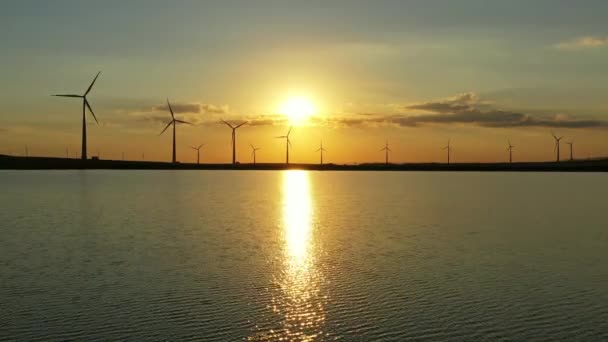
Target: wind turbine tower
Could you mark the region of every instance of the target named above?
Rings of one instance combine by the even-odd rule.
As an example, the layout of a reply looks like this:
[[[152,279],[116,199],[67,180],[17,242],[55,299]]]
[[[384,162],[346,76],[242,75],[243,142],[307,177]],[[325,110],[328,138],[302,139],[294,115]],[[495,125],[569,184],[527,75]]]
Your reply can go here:
[[[99,71],[92,82],[83,95],[71,94],[63,94],[53,95],[51,96],[63,97],[80,98],[83,100],[82,111],[82,146],[81,159],[86,161],[87,157],[87,141],[86,118],[86,109],[88,108],[94,119],[98,125],[98,121],[88,101],[87,96],[90,92],[98,77],[100,73]]]
[[[258,148],[254,147],[251,143],[250,145],[252,150],[251,156],[252,154],[253,160],[253,165],[256,165],[256,152],[262,148]]]
[[[451,149],[451,141],[449,138],[448,141],[447,146],[443,147],[444,150],[447,150],[447,164],[450,165]]]
[[[554,151],[556,151],[556,161],[559,162],[560,162],[560,142],[563,137],[564,136],[557,137],[553,132],[552,135],[555,141]]]
[[[172,163],[176,163],[176,127],[177,123],[187,124],[192,125],[191,123],[181,120],[176,119],[174,115],[174,113],[170,104],[169,99],[167,99],[167,103],[171,116],[171,120],[165,127],[161,132],[159,135],[162,135],[172,124],[173,126],[173,135],[172,156]]]
[[[385,147],[379,150],[381,151],[385,151],[385,164],[388,165],[389,163],[389,152],[391,152],[391,149],[389,147],[388,141],[385,142]]]
[[[509,163],[512,163],[512,154],[513,148],[516,146],[514,146],[509,142],[511,141],[508,141],[508,145],[507,150],[509,153]]]
[[[315,152],[320,152],[320,165],[323,165],[323,152],[326,152],[327,150],[323,148],[323,145],[321,140],[320,144],[320,148]]]
[[[571,141],[566,143],[569,145],[570,153],[570,161],[573,161],[573,149],[574,139]]]
[[[231,146],[232,144],[232,164],[235,165],[236,163],[236,130],[245,124],[247,122],[243,122],[238,125],[235,126],[229,123],[224,120],[221,120],[222,122],[232,129]]]
[[[197,165],[200,164],[200,150],[204,145],[205,144],[201,144],[197,147],[192,147],[191,145],[191,148],[195,150],[197,154]]]
[[[275,138],[284,139],[286,140],[286,165],[289,165],[289,150],[291,146],[291,142],[289,136],[292,129],[292,127],[290,127],[286,135],[280,136],[275,137]]]

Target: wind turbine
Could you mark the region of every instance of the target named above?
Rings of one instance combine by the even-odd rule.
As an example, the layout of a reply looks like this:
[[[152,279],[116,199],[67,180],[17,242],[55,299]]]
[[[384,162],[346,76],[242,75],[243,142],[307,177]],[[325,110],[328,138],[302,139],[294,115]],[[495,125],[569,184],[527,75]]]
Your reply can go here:
[[[389,148],[388,141],[386,141],[385,146],[384,148],[380,149],[380,151],[385,151],[385,164],[388,165],[389,163],[389,152],[392,150]]]
[[[190,123],[185,121],[179,120],[175,118],[174,113],[170,104],[169,100],[167,98],[167,103],[171,116],[171,121],[165,127],[161,132],[159,135],[162,135],[169,127],[169,126],[173,125],[173,136],[172,157],[172,163],[176,163],[176,124],[179,123],[188,124],[193,125]]]
[[[204,145],[205,144],[201,144],[197,147],[195,147],[191,146],[192,149],[196,150],[197,154],[197,165],[200,164],[200,150]]]
[[[254,147],[251,143],[250,145],[252,150],[252,154],[251,154],[253,158],[253,165],[256,165],[256,151],[261,149],[262,148],[258,148]]]
[[[236,129],[237,129],[244,125],[247,122],[243,122],[235,126],[222,119],[221,121],[225,124],[232,129],[232,136],[231,140],[232,150],[232,164],[235,165],[236,163]]]
[[[323,152],[326,152],[327,150],[323,148],[322,141],[320,143],[320,148],[315,152],[320,152],[320,165],[323,165]]]
[[[563,137],[564,136],[558,137],[553,133],[552,134],[552,135],[555,140],[554,152],[555,150],[557,154],[556,157],[556,161],[559,162],[560,162],[560,142]]]
[[[27,145],[25,145],[25,157],[29,157],[29,150]]]
[[[573,150],[574,140],[573,138],[570,142],[566,142],[567,145],[568,143],[570,150],[570,161],[573,161]]]
[[[282,136],[278,136],[274,138],[286,139],[286,163],[288,166],[289,162],[289,149],[291,146],[291,142],[289,136],[292,129],[292,127],[290,127],[286,135]]]
[[[98,121],[88,101],[87,96],[90,92],[98,77],[100,73],[99,71],[92,82],[83,95],[71,94],[66,94],[50,95],[52,96],[63,97],[80,98],[83,100],[82,113],[82,146],[81,159],[86,160],[87,158],[87,146],[86,123],[86,109],[87,107],[98,125]]]
[[[508,145],[507,150],[509,153],[509,163],[512,163],[512,151],[515,146],[511,145],[510,141],[508,141]]]
[[[451,150],[450,139],[448,139],[448,143],[447,146],[446,146],[441,149],[447,150],[447,164],[450,165],[450,156]]]

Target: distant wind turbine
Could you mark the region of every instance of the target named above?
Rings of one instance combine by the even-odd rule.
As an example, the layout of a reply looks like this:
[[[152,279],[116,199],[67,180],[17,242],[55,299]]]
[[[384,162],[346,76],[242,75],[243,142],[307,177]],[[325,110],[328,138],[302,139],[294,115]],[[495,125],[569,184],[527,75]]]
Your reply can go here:
[[[236,130],[245,124],[247,122],[243,122],[235,126],[222,119],[221,121],[225,124],[232,129],[231,146],[232,144],[232,164],[235,165],[236,163]]]
[[[389,148],[389,146],[388,141],[385,142],[385,147],[379,150],[381,151],[385,151],[385,164],[388,165],[389,163],[389,152],[393,151]]]
[[[291,146],[291,142],[289,136],[292,129],[292,127],[290,127],[286,135],[280,136],[275,137],[275,138],[284,139],[286,140],[286,164],[289,165],[289,149]]]
[[[447,150],[447,164],[450,165],[450,161],[451,147],[451,141],[449,138],[448,141],[447,146],[446,146],[441,149]]]
[[[253,165],[256,165],[256,152],[262,148],[257,147],[259,148],[254,147],[251,143],[250,145],[252,150],[251,156],[252,154],[253,160]]]
[[[513,148],[516,146],[511,145],[510,141],[508,141],[508,145],[507,150],[509,153],[509,163],[512,163],[512,154]]]
[[[565,143],[568,144],[570,149],[570,161],[573,161],[573,152],[574,138],[572,141],[568,142]]]
[[[176,163],[176,124],[179,123],[193,125],[190,123],[185,121],[179,120],[175,118],[174,113],[170,104],[169,99],[167,99],[167,103],[171,116],[171,120],[167,125],[161,132],[159,135],[162,135],[172,124],[173,126],[173,135],[172,156],[172,163]]]
[[[66,159],[69,159],[69,149],[67,146],[65,150],[66,154]]]
[[[556,161],[559,162],[560,162],[560,142],[563,137],[564,136],[558,137],[553,133],[552,134],[552,135],[555,141],[554,151],[556,151]]]
[[[195,150],[197,154],[197,164],[200,164],[200,150],[204,145],[205,144],[201,144],[197,147],[195,147],[191,146],[191,148]]]
[[[86,108],[88,108],[94,119],[98,125],[98,121],[88,101],[87,96],[91,90],[97,79],[100,73],[99,71],[92,82],[83,95],[71,94],[63,94],[53,95],[51,96],[64,97],[80,98],[83,100],[82,113],[82,146],[81,159],[86,160],[87,158],[87,146],[86,123]]]
[[[320,144],[320,148],[315,152],[320,152],[320,165],[323,165],[323,152],[326,152],[327,150],[323,148],[323,145],[321,140]]]

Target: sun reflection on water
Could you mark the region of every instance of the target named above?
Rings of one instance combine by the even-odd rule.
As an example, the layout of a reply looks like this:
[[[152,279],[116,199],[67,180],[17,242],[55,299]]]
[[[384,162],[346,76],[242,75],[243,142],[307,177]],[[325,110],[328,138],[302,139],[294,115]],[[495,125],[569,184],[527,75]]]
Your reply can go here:
[[[279,340],[288,341],[310,341],[322,339],[326,334],[323,329],[325,319],[324,304],[326,297],[321,294],[322,274],[316,266],[316,247],[314,243],[313,206],[307,171],[291,170],[284,173],[282,191],[283,219],[282,217],[284,247],[281,266],[274,279],[275,288],[269,307],[281,323],[277,324],[271,324],[273,327],[257,334],[249,339],[271,341]]]

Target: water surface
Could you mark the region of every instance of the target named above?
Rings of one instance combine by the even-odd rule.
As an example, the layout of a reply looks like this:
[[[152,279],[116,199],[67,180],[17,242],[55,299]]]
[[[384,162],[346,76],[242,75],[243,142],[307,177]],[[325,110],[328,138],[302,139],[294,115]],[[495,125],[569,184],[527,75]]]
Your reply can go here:
[[[504,341],[608,340],[608,226],[606,222],[608,183],[605,174],[351,172],[257,171],[1,171],[0,176],[0,299],[0,340],[136,340],[273,341],[277,340],[414,341]]]

